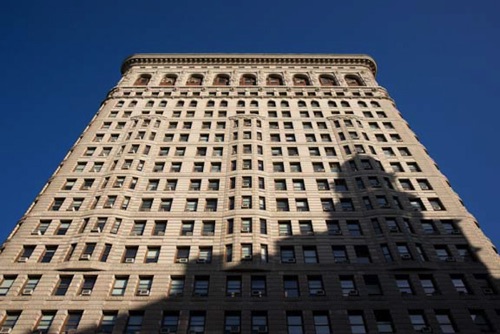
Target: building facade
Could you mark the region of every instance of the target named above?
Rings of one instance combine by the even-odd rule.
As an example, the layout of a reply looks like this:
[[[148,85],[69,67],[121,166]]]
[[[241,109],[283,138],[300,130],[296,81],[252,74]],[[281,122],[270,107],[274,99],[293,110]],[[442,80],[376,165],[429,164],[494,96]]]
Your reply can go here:
[[[122,65],[122,79],[109,93],[96,114],[4,244],[0,256],[0,333],[419,333],[477,333],[500,330],[500,270],[497,252],[400,114],[386,90],[376,82],[376,62],[366,55],[321,55],[141,54],[128,57]]]

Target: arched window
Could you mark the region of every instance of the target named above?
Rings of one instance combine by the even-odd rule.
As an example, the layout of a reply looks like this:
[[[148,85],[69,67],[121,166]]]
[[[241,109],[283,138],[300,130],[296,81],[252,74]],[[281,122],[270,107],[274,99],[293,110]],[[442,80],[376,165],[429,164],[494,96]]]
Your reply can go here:
[[[240,79],[240,85],[243,86],[255,86],[257,81],[255,76],[250,74],[244,74],[246,75],[242,75]]]
[[[319,107],[320,105],[319,106],[319,102],[315,101],[312,101],[311,104],[312,107]]]
[[[166,107],[167,105],[167,101],[166,100],[162,100],[159,105],[159,107]]]
[[[333,108],[334,106],[336,109],[337,105],[335,101],[328,101],[328,107],[329,107]]]
[[[122,100],[121,100],[117,102],[115,106],[116,107],[122,107],[124,105],[124,101]]]
[[[206,106],[209,107],[214,107],[215,106],[215,102],[212,100],[210,100],[208,101]]]
[[[137,79],[134,84],[136,86],[146,86],[149,82],[151,79],[151,75],[149,74],[141,74]]]
[[[289,103],[286,101],[281,101],[280,106],[283,107],[289,107]]]
[[[151,100],[146,103],[146,107],[153,107],[154,106],[154,102],[155,101]]]
[[[380,107],[380,104],[378,102],[372,101],[370,103],[372,107]]]
[[[350,107],[350,106],[349,102],[345,101],[341,101],[341,106],[344,107]]]
[[[358,104],[359,107],[365,107],[366,109],[367,105],[365,102],[361,101],[359,101]]]
[[[337,83],[334,77],[330,75],[321,75],[320,74],[319,79],[321,86],[336,86],[337,84]]]
[[[228,75],[224,74],[218,74],[215,78],[213,84],[213,85],[224,86],[225,86],[229,85],[230,81],[230,77]]]
[[[298,101],[298,107],[306,107],[306,102],[302,100]]]
[[[177,75],[173,74],[168,74],[164,76],[160,83],[161,86],[174,86],[176,82],[177,78]]]
[[[239,100],[237,103],[237,107],[245,107],[245,101],[243,100]]]
[[[176,107],[183,107],[184,105],[184,101],[181,100],[177,102]]]
[[[222,100],[220,103],[220,107],[227,107],[228,106],[228,102],[226,100]]]
[[[137,101],[135,100],[134,100],[130,102],[128,106],[129,107],[135,107],[137,105]]]
[[[250,103],[250,107],[258,107],[258,101],[254,100],[253,99]]]
[[[190,101],[189,107],[196,107],[197,105],[197,101],[195,100],[191,100],[193,101]]]
[[[309,86],[310,84],[309,78],[305,75],[297,74],[293,76],[293,82],[294,86]]]
[[[345,80],[348,86],[364,86],[361,80],[358,76],[354,75],[346,75],[345,78]]]
[[[276,107],[276,102],[274,101],[268,101],[267,106],[270,107]]]
[[[283,85],[283,80],[281,76],[276,74],[272,74],[268,76],[266,80],[266,85],[273,86],[279,86]]]
[[[188,79],[186,83],[186,85],[191,86],[201,86],[203,82],[203,76],[198,74],[192,74]]]

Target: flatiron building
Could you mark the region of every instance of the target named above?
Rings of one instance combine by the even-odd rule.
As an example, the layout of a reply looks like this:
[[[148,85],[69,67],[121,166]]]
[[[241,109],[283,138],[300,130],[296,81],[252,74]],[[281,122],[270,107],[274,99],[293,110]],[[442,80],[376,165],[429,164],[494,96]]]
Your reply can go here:
[[[500,269],[497,252],[409,126],[387,91],[376,82],[376,62],[367,55],[304,54],[137,54],[122,63],[120,81],[111,89],[92,119],[0,249],[0,333],[453,333],[480,333],[500,331]]]

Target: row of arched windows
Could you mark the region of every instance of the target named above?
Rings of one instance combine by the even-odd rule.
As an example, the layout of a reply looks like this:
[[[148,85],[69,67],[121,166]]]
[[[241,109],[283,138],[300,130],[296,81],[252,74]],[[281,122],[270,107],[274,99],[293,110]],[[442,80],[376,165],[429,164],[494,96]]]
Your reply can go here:
[[[269,74],[266,79],[266,86],[284,86],[284,81],[282,75],[278,74]],[[339,86],[338,82],[334,76],[330,74],[323,74],[319,76],[319,81],[321,86]],[[294,86],[311,86],[311,81],[307,75],[301,74],[296,74],[292,77]],[[257,85],[257,77],[252,74],[245,74],[240,77],[239,84],[241,86],[253,86]],[[200,74],[191,74],[186,82],[186,86],[201,86],[204,82],[204,76]],[[213,85],[218,86],[228,86],[230,83],[230,76],[226,74],[217,74],[213,82]],[[346,75],[344,78],[348,86],[363,86],[365,85],[359,76],[355,75]],[[160,86],[173,86],[176,84],[178,77],[174,74],[166,74],[160,82]],[[136,86],[143,86],[148,85],[152,77],[152,74],[141,74],[136,80],[134,84]]]
[[[259,107],[259,101],[255,100],[248,101],[242,100],[237,100],[237,107],[246,107],[247,105],[250,107]],[[198,101],[192,99],[187,105],[184,100],[180,100],[176,102],[176,107],[182,107],[186,106],[193,107],[198,107]],[[277,101],[271,100],[267,102],[267,107],[277,107]],[[318,101],[314,100],[310,102],[310,106],[314,108],[317,107],[321,107]],[[210,100],[206,102],[206,107],[215,107],[215,100]],[[351,107],[350,103],[347,101],[340,101],[340,107]],[[283,100],[278,104],[282,107],[289,107],[289,101]],[[298,107],[307,107],[307,103],[303,100],[297,101]],[[227,107],[229,101],[223,100],[219,102],[219,107]],[[368,104],[362,101],[358,101],[357,103],[359,107],[363,108],[367,108]],[[379,108],[380,104],[375,101],[370,101],[370,106],[374,108]],[[329,100],[328,103],[328,107],[338,107],[337,102]],[[158,107],[167,107],[167,100],[163,100],[159,102]],[[149,100],[151,101],[147,101],[145,107],[154,107],[154,100]],[[135,107],[138,101],[134,100],[129,103],[128,107]],[[118,101],[116,106],[120,107],[124,106],[124,101]]]

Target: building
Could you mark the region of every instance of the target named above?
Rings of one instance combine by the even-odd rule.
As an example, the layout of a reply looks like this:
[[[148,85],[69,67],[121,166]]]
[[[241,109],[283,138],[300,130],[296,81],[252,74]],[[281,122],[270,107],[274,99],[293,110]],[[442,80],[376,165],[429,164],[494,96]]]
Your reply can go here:
[[[365,55],[167,54],[141,54],[128,57],[122,65],[123,77],[105,98],[96,114],[4,244],[0,258],[0,333],[344,333],[476,333],[500,330],[500,270],[497,253],[401,115],[386,90],[377,84],[375,60]]]

